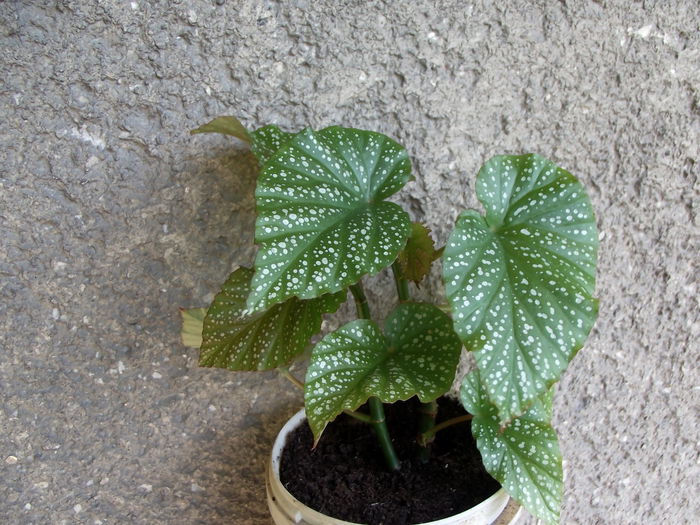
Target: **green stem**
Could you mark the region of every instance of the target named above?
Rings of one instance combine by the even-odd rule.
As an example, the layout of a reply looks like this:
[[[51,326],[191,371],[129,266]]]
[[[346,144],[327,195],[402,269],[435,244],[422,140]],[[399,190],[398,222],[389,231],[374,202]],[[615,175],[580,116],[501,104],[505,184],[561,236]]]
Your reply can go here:
[[[470,421],[473,417],[470,413],[465,415],[456,417],[445,421],[420,434],[419,439],[419,443],[426,443],[432,440],[435,434],[440,431],[450,426],[468,421]]]
[[[371,320],[371,313],[369,308],[369,304],[360,280],[360,282],[350,286],[349,288],[355,300],[358,318],[364,319]]]
[[[419,422],[419,435],[422,436],[433,428],[438,411],[437,401],[433,401],[426,403],[421,403],[419,410],[420,415]],[[408,281],[404,276],[397,259],[392,265],[392,270],[396,286],[397,292],[400,302],[410,301],[410,294],[408,285]],[[424,442],[420,438],[418,439],[419,449],[418,455],[421,462],[427,463],[430,457],[430,450],[433,437]]]
[[[304,391],[304,383],[297,378],[285,367],[278,367],[279,373],[287,379],[296,387]]]
[[[377,397],[370,397],[369,402],[371,417],[371,423],[375,431],[387,465],[390,470],[399,470],[399,462],[391,440],[385,418],[383,406],[382,402]],[[371,313],[367,299],[360,280],[357,284],[349,286],[355,300],[358,317],[364,319],[371,320]]]
[[[343,410],[343,413],[359,421],[369,424],[373,424],[373,419],[371,415],[366,414],[362,412],[349,410]]]
[[[405,302],[410,300],[410,295],[409,291],[408,280],[404,278],[401,268],[397,260],[392,265],[392,270],[396,286],[398,296],[400,302]]]
[[[434,434],[435,422],[438,411],[437,401],[425,403],[421,403],[419,410],[420,417],[419,422],[419,458],[421,462],[426,463],[429,461],[430,457],[431,444],[434,439]],[[427,434],[427,438],[423,439]]]
[[[372,418],[372,423],[380,444],[386,463],[390,470],[394,471],[399,470],[400,465],[391,440],[386,423],[383,406],[382,402],[376,397],[370,397],[369,402],[370,410]]]

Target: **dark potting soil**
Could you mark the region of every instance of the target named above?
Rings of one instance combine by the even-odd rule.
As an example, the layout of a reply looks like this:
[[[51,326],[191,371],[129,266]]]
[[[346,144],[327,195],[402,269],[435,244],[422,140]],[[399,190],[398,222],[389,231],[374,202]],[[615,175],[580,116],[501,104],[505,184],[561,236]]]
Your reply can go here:
[[[326,428],[316,449],[312,449],[313,437],[307,424],[300,425],[289,437],[283,453],[280,468],[281,481],[290,493],[307,505],[327,515],[352,522],[373,525],[405,525],[428,522],[450,516],[472,507],[495,493],[501,487],[485,470],[471,434],[469,422],[454,425],[437,433],[429,463],[422,463],[417,457],[417,401],[414,399],[385,406],[387,422],[401,466],[399,472],[390,472],[385,468],[382,454],[371,427],[344,414]],[[438,422],[465,414],[458,402],[444,398],[439,401]]]

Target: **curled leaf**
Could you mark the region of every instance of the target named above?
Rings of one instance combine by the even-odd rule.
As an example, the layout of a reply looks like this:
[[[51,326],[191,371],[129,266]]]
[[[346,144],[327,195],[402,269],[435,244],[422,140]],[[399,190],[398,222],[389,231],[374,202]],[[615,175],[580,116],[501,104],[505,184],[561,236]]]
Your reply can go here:
[[[398,261],[404,278],[414,282],[417,286],[423,278],[429,273],[432,263],[441,256],[443,249],[436,250],[434,246],[434,242],[430,235],[430,229],[419,223],[411,223],[411,231],[405,247],[399,254]]]

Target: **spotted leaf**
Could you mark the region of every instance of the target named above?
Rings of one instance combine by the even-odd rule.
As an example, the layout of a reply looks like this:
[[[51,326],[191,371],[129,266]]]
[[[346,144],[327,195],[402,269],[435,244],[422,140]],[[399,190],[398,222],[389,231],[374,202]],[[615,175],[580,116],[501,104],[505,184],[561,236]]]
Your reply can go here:
[[[251,311],[260,309],[295,296],[308,299],[335,292],[357,282],[363,275],[376,273],[393,262],[406,241],[410,225],[408,215],[396,204],[383,200],[399,190],[410,178],[410,163],[404,149],[386,136],[372,132],[335,127],[315,132],[308,129],[296,135],[276,152],[266,163],[256,188],[257,217],[256,228],[256,242],[259,246],[248,305]]]
[[[251,133],[252,142],[251,143],[251,149],[255,155],[261,167],[284,145],[296,134],[282,131],[276,125],[269,125],[258,129]]]
[[[418,284],[428,273],[433,262],[440,257],[442,250],[436,250],[434,247],[434,242],[430,235],[430,229],[419,223],[411,223],[411,232],[407,241],[406,246],[399,254],[398,260],[402,273],[405,278]]]
[[[392,312],[385,322],[385,336],[381,333],[376,324],[368,320],[358,320],[345,325],[327,336],[314,347],[306,377],[305,394],[306,414],[317,441],[325,426],[344,410],[355,410],[373,396],[387,403],[404,400],[416,395],[424,402],[434,400],[449,389],[453,381],[461,350],[461,344],[453,329],[450,318],[432,305],[421,303],[403,303]]]
[[[478,370],[464,377],[460,391],[460,398],[466,410],[473,414],[471,428],[486,469],[506,490],[513,498],[521,503],[532,514],[550,523],[558,523],[562,498],[563,482],[562,460],[555,430],[550,425],[552,397],[551,389],[536,400],[522,416],[513,420],[505,429],[501,429],[498,409],[490,401],[481,383]]]
[[[474,351],[489,396],[499,409],[501,421],[505,422],[523,413],[531,403],[555,382],[587,337],[597,314],[597,301],[593,298],[598,237],[592,207],[583,187],[571,174],[536,155],[493,157],[480,171],[477,180],[477,195],[487,211],[485,218],[474,211],[465,211],[460,217],[445,249],[443,269],[447,295],[452,308],[456,331],[468,349]]]
[[[207,311],[207,308],[199,308],[185,309],[181,308],[182,325],[181,336],[183,344],[186,346],[194,348],[200,348],[202,343],[203,322]]]
[[[250,283],[253,273],[252,269],[240,268],[231,275],[215,298],[204,319],[203,334],[199,364],[203,366],[226,368],[234,370],[266,370],[287,364],[304,351],[313,335],[319,332],[323,313],[334,312],[345,299],[345,291],[311,300],[301,300],[293,298],[281,304],[275,305],[266,311],[249,314],[246,310],[246,300],[250,290]]]

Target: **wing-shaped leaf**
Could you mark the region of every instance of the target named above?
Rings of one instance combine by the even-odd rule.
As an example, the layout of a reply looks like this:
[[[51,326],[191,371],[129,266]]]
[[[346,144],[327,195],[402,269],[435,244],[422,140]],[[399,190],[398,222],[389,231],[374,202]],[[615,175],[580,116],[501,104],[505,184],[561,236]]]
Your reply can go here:
[[[419,223],[411,223],[411,232],[407,241],[406,246],[399,254],[398,261],[403,275],[407,280],[411,280],[417,284],[429,273],[433,261],[440,257],[442,250],[436,250],[434,247],[434,242],[430,235],[430,229]]]
[[[507,491],[511,496],[525,506],[529,512],[549,523],[558,523],[562,498],[563,482],[562,460],[556,434],[550,423],[552,398],[551,390],[536,400],[529,410],[509,424],[505,429],[501,429],[498,410],[490,401],[480,381],[479,372],[475,371],[464,378],[460,392],[460,398],[466,410],[473,414],[471,428],[486,469]]]
[[[260,370],[271,369],[287,364],[304,351],[313,335],[319,332],[323,313],[334,312],[345,299],[345,292],[324,296],[311,300],[301,300],[293,298],[281,304],[275,305],[268,310],[250,315],[245,308],[253,273],[252,269],[240,268],[231,275],[215,298],[204,319],[203,334],[199,364],[205,366],[227,368],[234,370]]]
[[[252,140],[251,145],[251,149],[258,160],[259,165],[263,167],[268,160],[284,145],[295,135],[294,133],[284,132],[274,125],[267,125],[251,133]]]
[[[396,204],[382,200],[397,192],[410,178],[410,163],[404,149],[386,136],[368,131],[333,127],[316,132],[308,129],[296,135],[276,152],[265,164],[256,189],[257,214],[256,239],[259,249],[255,264],[255,272],[248,304],[251,311],[264,308],[293,296],[308,299],[335,292],[355,283],[364,275],[378,272],[393,262],[405,244],[409,231],[409,216]]]
[[[186,346],[194,348],[200,348],[202,343],[203,322],[207,311],[207,308],[199,308],[187,309],[181,308],[182,324],[181,336],[183,344]]]
[[[208,123],[203,125],[198,128],[191,130],[190,134],[209,133],[218,133],[233,136],[245,142],[251,142],[251,138],[246,129],[239,120],[232,116],[222,116],[214,119]]]
[[[430,401],[445,393],[451,386],[461,350],[461,343],[453,330],[450,318],[432,305],[421,303],[403,303],[396,308],[386,320],[384,336],[373,321],[358,320],[345,325],[327,336],[315,346],[307,372],[305,390],[306,414],[315,437],[319,438],[326,425],[345,409],[354,410],[374,396],[387,403],[404,400],[416,395],[424,402]]]
[[[455,322],[455,329],[468,349],[474,351],[489,397],[498,407],[502,423],[523,413],[532,401],[545,392],[556,381],[587,337],[597,314],[597,302],[593,297],[598,239],[593,210],[583,187],[571,174],[536,155],[494,157],[480,170],[477,181],[477,194],[486,209],[486,218],[473,211],[465,211],[459,218],[444,252],[444,279]]]

